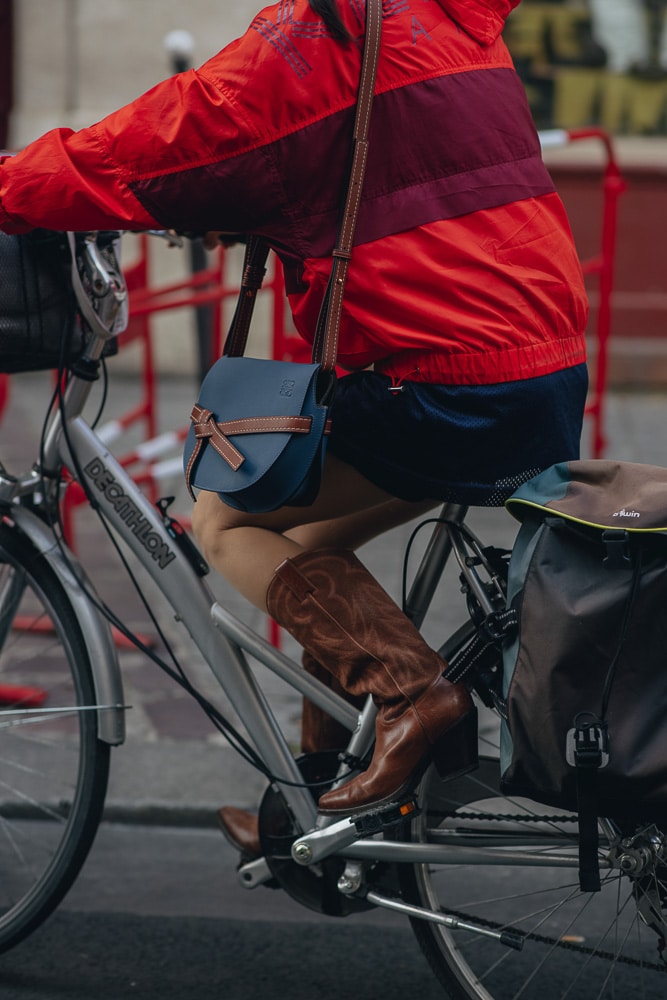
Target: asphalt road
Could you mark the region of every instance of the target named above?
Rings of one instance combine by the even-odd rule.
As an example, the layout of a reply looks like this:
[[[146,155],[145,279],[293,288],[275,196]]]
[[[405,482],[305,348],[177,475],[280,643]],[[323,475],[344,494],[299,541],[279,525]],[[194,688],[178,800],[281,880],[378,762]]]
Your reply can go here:
[[[216,829],[169,828],[104,823],[81,876],[60,909],[26,941],[0,957],[0,1000],[251,1000],[446,1000],[446,995],[428,966],[404,917],[376,909],[342,919],[326,917],[297,905],[280,891],[260,887],[252,891],[240,887],[235,874],[236,855]],[[665,994],[653,978],[643,994],[636,968],[619,969],[619,981],[603,995],[624,1000],[633,995],[664,1000]],[[540,980],[539,992],[520,992],[525,1000],[555,1000],[563,995],[557,964],[552,978]],[[533,951],[525,950],[526,968],[521,968],[523,955],[505,968],[511,993],[532,967]],[[598,977],[593,993],[585,981],[574,981],[569,1000],[592,1000],[601,985]],[[495,876],[487,872],[485,889],[492,898],[503,891],[502,870]],[[591,925],[591,940],[598,940],[600,928]],[[454,868],[450,874],[454,895],[458,876]]]
[[[372,911],[343,919],[323,917],[298,906],[283,893],[261,887],[250,892],[238,885],[235,875],[235,854],[216,830],[159,828],[104,824],[82,874],[61,908],[31,937],[0,958],[0,1000],[189,1000],[220,998],[227,1000],[397,1000],[409,995],[425,1000],[443,1000],[443,995],[404,919],[393,914]]]

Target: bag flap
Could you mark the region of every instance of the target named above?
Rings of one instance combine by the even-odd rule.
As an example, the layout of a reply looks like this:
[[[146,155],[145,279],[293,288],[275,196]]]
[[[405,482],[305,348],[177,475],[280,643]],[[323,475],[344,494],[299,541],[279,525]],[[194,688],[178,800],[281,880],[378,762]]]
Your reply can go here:
[[[201,406],[212,411],[217,421],[278,415],[292,415],[301,413],[312,379],[318,370],[319,365],[243,357],[229,357],[225,356],[216,361],[202,381],[198,401]]]
[[[613,528],[634,532],[667,532],[667,469],[653,465],[605,460],[582,460],[553,465],[522,485],[506,502],[505,506],[512,515],[521,521],[532,508],[588,526],[603,529]]]

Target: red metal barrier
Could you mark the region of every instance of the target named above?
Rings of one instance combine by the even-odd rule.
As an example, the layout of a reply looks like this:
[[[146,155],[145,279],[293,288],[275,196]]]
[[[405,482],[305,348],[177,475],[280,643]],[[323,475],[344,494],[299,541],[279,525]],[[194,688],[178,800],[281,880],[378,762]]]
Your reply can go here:
[[[592,420],[591,451],[594,458],[601,458],[606,448],[605,415],[604,410],[607,390],[609,342],[611,331],[611,298],[613,289],[617,239],[618,199],[627,188],[615,158],[612,138],[605,130],[595,127],[566,130],[552,130],[540,133],[542,149],[553,149],[584,140],[595,140],[602,145],[606,162],[602,174],[602,207],[600,233],[600,250],[594,256],[581,261],[584,274],[597,276],[598,306],[595,330],[595,359],[592,368],[591,386],[585,412]]]
[[[160,482],[153,465],[159,457],[176,447],[185,435],[185,429],[158,436],[158,379],[153,341],[152,316],[163,311],[206,304],[220,305],[227,297],[237,294],[238,289],[224,286],[224,250],[216,254],[211,267],[180,281],[159,285],[151,285],[150,248],[153,242],[146,234],[138,236],[138,257],[132,264],[124,269],[129,294],[130,316],[128,326],[119,339],[119,350],[136,343],[141,353],[138,367],[140,383],[140,401],[121,416],[102,425],[96,432],[107,445],[116,444],[128,430],[138,424],[142,425],[143,443],[131,451],[119,456],[118,460],[154,502],[158,498]],[[79,484],[70,483],[62,507],[64,531],[70,545],[75,546],[73,516],[74,510],[86,500]],[[221,337],[220,309],[215,309],[213,329],[214,350],[219,350]]]

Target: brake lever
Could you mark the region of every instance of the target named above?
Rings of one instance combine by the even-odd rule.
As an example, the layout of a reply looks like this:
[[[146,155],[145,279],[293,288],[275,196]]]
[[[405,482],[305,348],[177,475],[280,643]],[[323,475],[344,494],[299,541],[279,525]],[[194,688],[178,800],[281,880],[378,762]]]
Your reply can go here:
[[[147,230],[147,235],[160,238],[166,241],[169,247],[175,247],[181,249],[185,246],[184,237],[188,234],[182,234],[172,229],[166,230]]]

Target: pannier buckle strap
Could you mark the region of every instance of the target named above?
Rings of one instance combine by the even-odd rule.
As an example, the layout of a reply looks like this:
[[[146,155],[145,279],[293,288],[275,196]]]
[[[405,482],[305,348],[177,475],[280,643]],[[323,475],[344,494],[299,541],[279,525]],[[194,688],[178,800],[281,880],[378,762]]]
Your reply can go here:
[[[566,739],[566,760],[569,765],[577,768],[596,769],[605,767],[609,761],[609,745],[607,724],[592,714],[584,713],[583,716],[577,716],[574,721],[575,725],[568,731]]]
[[[505,641],[509,636],[513,635],[518,626],[518,615],[516,609],[512,607],[506,609],[488,614],[483,623],[482,628],[489,638],[496,641]]]
[[[579,837],[579,881],[582,892],[598,892],[601,888],[598,855],[598,812],[597,803],[598,795],[596,772],[609,763],[609,746],[607,724],[593,713],[585,712],[575,716],[573,728],[568,731],[566,743],[566,758],[568,763],[576,768],[576,782]]]
[[[628,531],[621,529],[607,529],[602,532],[601,538],[606,550],[606,554],[603,561],[607,568],[614,570],[619,569],[626,569],[630,566],[631,562],[628,545]]]

